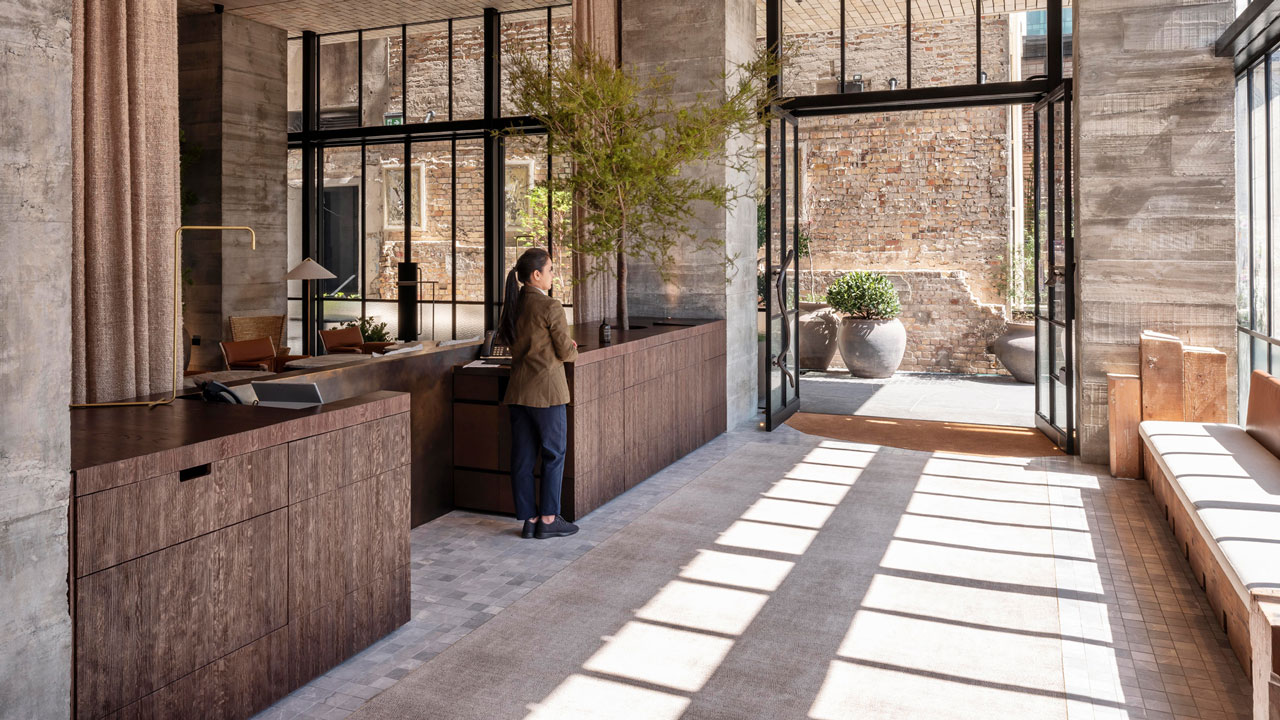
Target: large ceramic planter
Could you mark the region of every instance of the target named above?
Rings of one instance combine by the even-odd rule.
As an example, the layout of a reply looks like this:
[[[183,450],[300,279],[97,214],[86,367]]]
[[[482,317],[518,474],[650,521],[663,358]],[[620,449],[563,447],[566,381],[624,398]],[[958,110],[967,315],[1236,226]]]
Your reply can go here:
[[[990,350],[1017,381],[1025,383],[1035,383],[1035,325],[1030,322],[1009,322],[1006,327],[1006,332],[993,342]]]
[[[837,316],[826,303],[810,302],[800,302],[801,314],[799,318],[799,368],[807,370],[826,371],[830,365],[838,348],[838,339],[840,324]]]
[[[881,378],[892,376],[900,365],[905,354],[906,338],[905,329],[899,319],[862,319],[845,316],[841,321],[838,344],[845,365],[851,374],[858,377]]]

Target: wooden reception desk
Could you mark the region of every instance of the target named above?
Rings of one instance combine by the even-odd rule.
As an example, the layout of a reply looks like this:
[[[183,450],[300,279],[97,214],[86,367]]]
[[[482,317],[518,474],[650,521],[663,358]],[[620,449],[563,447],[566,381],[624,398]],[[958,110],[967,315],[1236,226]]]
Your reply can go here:
[[[633,318],[633,323],[648,327],[616,333],[613,345],[599,346],[597,326],[571,326],[571,333],[580,346],[577,361],[565,365],[572,397],[568,410],[569,438],[562,493],[562,515],[575,521],[726,430],[726,363],[725,324],[723,320],[664,321],[652,318]],[[508,414],[500,402],[506,390],[509,366],[474,364],[455,367],[453,384],[454,500],[457,507],[513,514],[509,472],[510,439]]]
[[[304,411],[212,404],[186,398],[158,408],[106,408],[72,411],[71,593],[73,628],[73,712],[75,718],[247,718],[409,620],[410,396],[401,392],[373,392]]]

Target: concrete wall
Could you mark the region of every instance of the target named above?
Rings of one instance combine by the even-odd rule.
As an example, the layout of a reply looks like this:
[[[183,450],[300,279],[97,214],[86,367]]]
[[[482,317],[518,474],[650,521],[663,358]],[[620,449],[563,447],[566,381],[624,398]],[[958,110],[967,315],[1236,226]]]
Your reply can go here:
[[[230,337],[229,317],[286,313],[287,231],[286,36],[283,30],[232,15],[211,14],[182,17],[179,28],[180,94],[181,123],[188,142],[200,145],[202,152],[196,168],[186,174],[183,187],[196,193],[197,201],[184,218],[185,224],[248,225],[257,231],[257,250],[251,250],[248,235],[242,232],[191,232],[184,235],[184,265],[190,269],[193,284],[184,288],[187,331],[201,336],[201,345],[193,349],[192,367],[217,368],[222,364],[217,341]]]
[[[676,248],[671,283],[664,283],[654,268],[636,262],[630,267],[629,296],[632,315],[647,315],[726,318],[727,324],[727,413],[730,426],[755,415],[757,408],[755,241],[756,210],[754,202],[742,201],[727,211],[705,207],[690,224],[699,237],[716,241],[703,250]],[[623,3],[621,61],[645,74],[661,69],[675,77],[673,92],[678,102],[692,102],[698,94],[723,88],[723,72],[749,60],[755,52],[755,3],[750,0],[717,0],[692,4],[679,0],[653,0]],[[733,187],[748,188],[755,183],[754,172],[737,173],[720,168],[690,169]],[[749,148],[753,138],[741,138],[733,142]],[[734,259],[734,268],[726,272],[725,257]]]
[[[0,0],[0,218],[0,311],[4,318],[0,328],[0,608],[0,718],[66,718],[70,709],[71,629],[67,597],[68,549],[70,353],[71,171],[71,0]]]
[[[1075,6],[1075,47],[1077,188],[1078,332],[1081,372],[1079,427],[1083,458],[1104,463],[1108,453],[1106,372],[1136,372],[1139,366],[1137,343],[1140,330],[1151,329],[1175,334],[1194,344],[1214,346],[1235,357],[1234,167],[1233,78],[1231,60],[1213,57],[1213,43],[1234,17],[1230,0],[1191,0],[1176,5],[1163,0],[1078,0]]]

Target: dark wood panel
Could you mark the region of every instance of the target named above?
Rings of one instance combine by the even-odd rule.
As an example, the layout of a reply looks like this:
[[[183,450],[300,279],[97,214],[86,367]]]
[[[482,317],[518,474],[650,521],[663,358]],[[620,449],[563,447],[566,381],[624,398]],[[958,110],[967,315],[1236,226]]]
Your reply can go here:
[[[389,417],[356,426],[348,430],[351,435],[348,460],[350,472],[345,479],[350,482],[371,478],[396,468],[409,465],[411,461],[410,418],[407,414]]]
[[[454,437],[453,463],[456,467],[506,472],[510,466],[510,446],[509,413],[505,406],[456,403],[453,411]]]
[[[83,576],[212,531],[285,506],[288,492],[287,452],[283,445],[211,463],[207,475],[183,481],[177,472],[77,498],[76,576]]]
[[[481,472],[459,469],[455,469],[454,476],[455,487],[454,496],[458,507],[472,509],[513,514],[514,510],[510,478],[508,474]]]
[[[469,400],[481,402],[501,402],[501,395],[498,377],[487,377],[483,376],[459,374],[454,380],[453,396],[454,400]]]
[[[76,585],[76,708],[79,719],[105,716],[284,626],[287,621],[287,511],[279,510],[79,579]]]
[[[307,499],[333,490],[345,483],[350,471],[348,459],[351,453],[351,429],[345,429],[323,434],[290,443],[288,447],[289,457],[289,489],[290,503],[295,504]]]
[[[243,720],[268,707],[291,690],[290,677],[289,633],[287,628],[282,628],[234,652],[181,678],[152,694],[109,716],[110,720],[170,720],[176,718],[201,718],[205,720]]]

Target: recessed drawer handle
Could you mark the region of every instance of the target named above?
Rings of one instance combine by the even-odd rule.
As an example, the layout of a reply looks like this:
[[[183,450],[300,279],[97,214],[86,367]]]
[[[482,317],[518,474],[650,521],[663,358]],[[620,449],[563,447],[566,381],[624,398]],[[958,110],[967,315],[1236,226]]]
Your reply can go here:
[[[184,482],[206,476],[211,474],[211,463],[207,463],[184,469],[179,472],[179,481]]]

